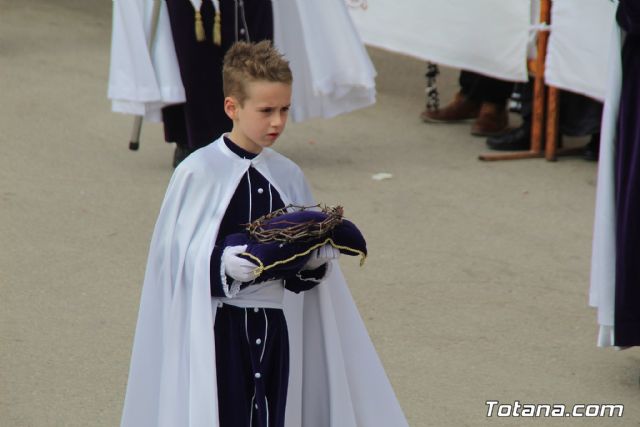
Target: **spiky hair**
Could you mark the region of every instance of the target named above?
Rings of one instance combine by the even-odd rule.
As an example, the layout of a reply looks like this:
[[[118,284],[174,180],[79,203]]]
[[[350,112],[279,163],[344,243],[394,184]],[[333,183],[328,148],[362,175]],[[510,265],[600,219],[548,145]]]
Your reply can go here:
[[[242,106],[247,97],[246,84],[250,82],[262,81],[292,84],[292,74],[287,60],[272,46],[271,42],[266,40],[258,43],[235,42],[226,54],[223,61],[223,92],[225,97],[230,96],[236,98]]]

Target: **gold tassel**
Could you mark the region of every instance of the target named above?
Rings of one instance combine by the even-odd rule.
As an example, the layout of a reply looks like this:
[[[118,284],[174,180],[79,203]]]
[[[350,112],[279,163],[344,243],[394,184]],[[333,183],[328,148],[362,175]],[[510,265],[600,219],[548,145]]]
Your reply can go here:
[[[204,27],[201,14],[200,11],[195,11],[195,33],[196,39],[198,42],[202,42],[206,39],[205,34]]]
[[[213,43],[218,46],[222,45],[221,44],[221,18],[220,13],[221,12],[217,11],[215,13],[213,31]]]

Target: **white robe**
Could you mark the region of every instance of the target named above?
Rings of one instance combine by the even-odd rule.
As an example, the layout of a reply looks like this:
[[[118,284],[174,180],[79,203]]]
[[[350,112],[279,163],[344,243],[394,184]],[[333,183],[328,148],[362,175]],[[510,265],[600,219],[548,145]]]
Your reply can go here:
[[[611,46],[609,50],[609,69],[608,84],[602,119],[594,225],[591,270],[591,278],[589,298],[589,304],[597,309],[597,319],[599,326],[597,345],[601,347],[614,346],[615,283],[616,269],[616,251],[615,180],[615,145],[617,134],[617,124],[622,76],[621,53],[622,36],[620,28],[615,24],[611,41]]]
[[[315,117],[331,117],[373,104],[375,100],[375,70],[354,26],[343,0],[325,0],[318,2],[303,0],[272,0],[274,20],[274,43],[289,61],[294,76],[291,117],[295,122]],[[114,0],[111,56],[108,97],[112,102],[112,111],[122,113],[144,115],[146,120],[161,121],[161,108],[167,105],[185,102],[185,93],[181,80],[166,7],[162,0],[156,39],[150,55],[147,46],[150,34],[153,0]]]
[[[113,0],[113,11],[111,55],[108,91],[108,98],[112,100],[112,111],[117,112],[145,116],[146,120],[161,121],[161,108],[170,104],[185,102],[185,92],[182,84],[165,2],[161,0],[158,28],[151,52],[148,47],[150,37],[153,0]]]
[[[218,423],[215,352],[213,329],[217,303],[210,295],[210,258],[218,228],[231,198],[242,176],[251,165],[275,187],[285,204],[314,204],[302,171],[290,160],[270,149],[265,149],[254,159],[240,159],[219,139],[190,156],[177,167],[169,185],[152,238],[144,282],[121,427],[217,427]],[[408,425],[336,262],[328,276],[314,289],[300,294],[286,293],[284,302],[290,341],[290,373],[286,417],[286,427],[402,427]]]

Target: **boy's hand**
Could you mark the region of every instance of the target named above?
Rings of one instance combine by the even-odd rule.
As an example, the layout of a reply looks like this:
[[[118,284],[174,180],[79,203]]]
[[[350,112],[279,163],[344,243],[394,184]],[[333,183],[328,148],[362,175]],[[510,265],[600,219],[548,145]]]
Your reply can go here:
[[[314,270],[325,264],[331,260],[338,259],[340,255],[340,251],[329,244],[323,246],[312,251],[309,259],[303,268],[303,270]]]
[[[247,245],[243,245],[241,246],[231,246],[224,249],[222,256],[222,262],[224,266],[226,274],[235,280],[242,282],[249,282],[253,280],[257,277],[255,271],[257,266],[253,263],[245,259],[238,256],[242,252],[246,251]]]

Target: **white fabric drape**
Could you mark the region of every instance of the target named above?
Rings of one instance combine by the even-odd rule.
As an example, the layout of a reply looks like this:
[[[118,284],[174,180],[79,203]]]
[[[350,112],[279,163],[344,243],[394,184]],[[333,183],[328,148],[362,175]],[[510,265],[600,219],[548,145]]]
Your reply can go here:
[[[615,19],[616,4],[610,1],[596,0],[553,0],[552,5],[551,30],[547,52],[545,76],[547,83],[555,87],[582,94],[601,101],[605,99],[608,65],[610,41]]]
[[[357,28],[366,44],[454,67],[470,70],[511,81],[525,81],[527,77],[526,61],[531,22],[531,0],[346,0]]]
[[[357,28],[366,44],[453,67],[469,70],[510,81],[523,81],[527,79],[526,58],[536,56],[532,47],[539,15],[539,0],[406,0],[402,1],[384,0],[344,0],[348,5]],[[546,78],[548,83],[559,88],[583,94],[604,101],[607,69],[607,54],[616,6],[614,2],[603,0],[554,0],[552,4],[551,31],[547,53]]]

